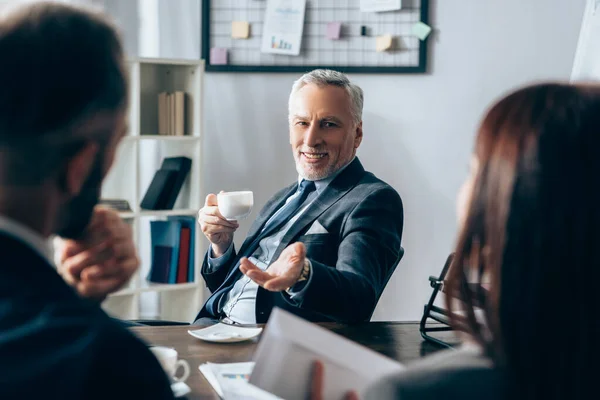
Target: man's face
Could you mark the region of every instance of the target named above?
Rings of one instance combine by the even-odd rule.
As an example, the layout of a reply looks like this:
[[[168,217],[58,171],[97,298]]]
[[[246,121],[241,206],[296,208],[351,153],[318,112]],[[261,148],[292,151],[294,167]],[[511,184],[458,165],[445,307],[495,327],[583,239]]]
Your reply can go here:
[[[64,238],[76,239],[82,236],[89,223],[92,216],[94,207],[98,204],[100,197],[102,184],[103,180],[113,163],[117,147],[127,130],[125,114],[120,112],[118,116],[112,116],[109,120],[96,121],[92,123],[104,124],[98,128],[110,129],[112,132],[111,138],[108,143],[100,147],[89,173],[78,194],[70,199],[63,207],[60,213],[60,224],[56,233],[60,236]]]
[[[356,124],[352,117],[350,96],[344,88],[329,85],[321,87],[309,83],[293,95],[290,105],[290,143],[292,147],[297,170],[300,176],[305,179],[315,181],[327,178],[351,161],[362,140],[362,123]]]

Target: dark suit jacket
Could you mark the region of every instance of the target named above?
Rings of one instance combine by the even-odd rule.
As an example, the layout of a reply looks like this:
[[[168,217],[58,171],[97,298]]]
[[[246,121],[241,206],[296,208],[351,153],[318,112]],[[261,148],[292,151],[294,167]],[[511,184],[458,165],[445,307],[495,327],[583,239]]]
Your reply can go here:
[[[157,361],[144,344],[106,315],[97,305],[82,299],[67,285],[48,262],[26,244],[4,233],[0,233],[0,369],[0,400],[37,398],[60,399],[173,399],[168,379]]]
[[[401,240],[403,225],[403,210],[401,198],[394,189],[364,169],[357,158],[338,175],[314,201],[285,235],[273,258],[277,259],[283,249],[295,242],[303,242],[307,249],[307,256],[312,264],[312,279],[301,302],[297,303],[284,293],[269,292],[259,287],[256,302],[256,319],[258,323],[266,322],[273,308],[277,306],[311,321],[328,321],[353,322],[368,321],[388,280],[402,256]],[[258,215],[238,254],[243,254],[245,249],[260,232],[266,222],[297,189],[297,181],[273,196]],[[241,274],[236,267],[240,257],[235,255],[230,262],[212,273],[207,270],[207,253],[202,268],[202,274],[211,292],[217,291],[229,274]],[[306,233],[315,221],[319,222],[329,233],[306,235]],[[205,306],[196,317],[216,317]]]
[[[391,400],[433,400],[442,399],[475,400],[483,399],[490,400],[499,400],[506,399],[507,394],[504,373],[493,365],[492,361],[474,349],[461,349],[459,350],[446,350],[424,358],[408,365],[406,370],[399,374],[385,378],[371,386],[364,395],[364,399]]]

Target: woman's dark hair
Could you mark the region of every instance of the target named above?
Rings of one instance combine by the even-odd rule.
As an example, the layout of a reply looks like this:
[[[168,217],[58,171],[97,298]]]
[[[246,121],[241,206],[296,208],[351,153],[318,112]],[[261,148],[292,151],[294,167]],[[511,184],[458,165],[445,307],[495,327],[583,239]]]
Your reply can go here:
[[[541,84],[521,89],[502,99],[489,110],[482,123],[476,140],[475,153],[479,164],[467,213],[447,280],[447,300],[457,327],[467,330],[506,375],[510,397],[533,399],[572,399],[590,396],[597,391],[597,363],[600,335],[600,299],[595,287],[600,278],[600,87],[592,85]],[[479,321],[474,312],[477,305],[483,309],[484,322]],[[457,316],[457,311],[464,311],[464,317]],[[487,290],[482,289],[483,280],[487,283]]]

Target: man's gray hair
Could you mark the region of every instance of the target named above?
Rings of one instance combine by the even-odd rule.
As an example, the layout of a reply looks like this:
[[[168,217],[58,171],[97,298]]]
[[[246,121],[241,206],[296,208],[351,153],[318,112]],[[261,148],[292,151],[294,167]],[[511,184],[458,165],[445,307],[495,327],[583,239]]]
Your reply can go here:
[[[341,87],[345,89],[350,97],[352,110],[351,111],[354,122],[357,124],[362,121],[363,100],[363,90],[357,85],[352,83],[346,75],[338,71],[322,69],[317,69],[305,74],[296,81],[294,82],[289,100],[290,116],[291,114],[291,100],[295,93],[308,84],[314,84],[320,87],[328,86],[328,85]]]

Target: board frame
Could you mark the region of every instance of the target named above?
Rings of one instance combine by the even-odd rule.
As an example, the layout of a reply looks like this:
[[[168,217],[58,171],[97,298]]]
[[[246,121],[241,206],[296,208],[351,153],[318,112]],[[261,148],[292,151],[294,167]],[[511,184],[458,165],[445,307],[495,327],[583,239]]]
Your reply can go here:
[[[211,0],[202,0],[202,46],[201,53],[202,57],[205,61],[205,72],[255,73],[301,73],[310,71],[316,69],[332,69],[347,73],[392,74],[418,74],[427,72],[428,48],[428,38],[419,41],[419,48],[418,65],[414,66],[362,66],[318,65],[288,65],[284,66],[270,65],[212,65],[210,62],[210,47],[211,39],[210,35],[211,11]],[[429,0],[421,0],[420,13],[420,19],[422,23],[429,24]]]

